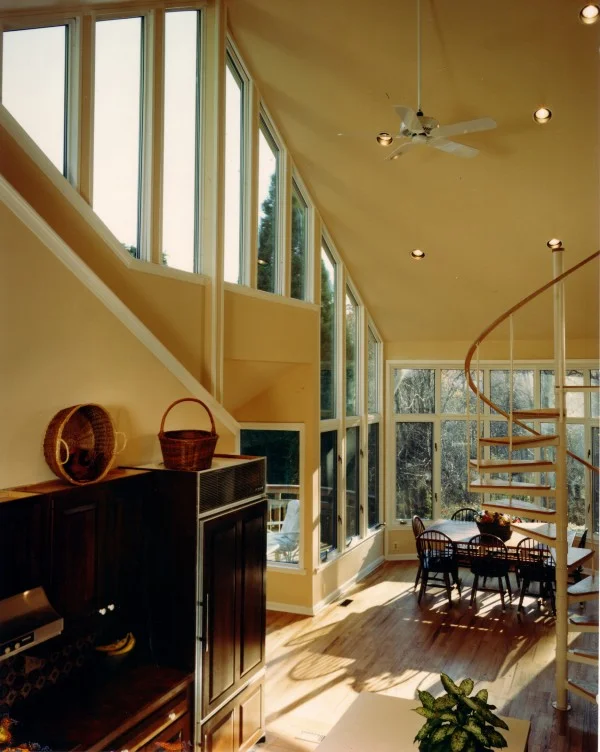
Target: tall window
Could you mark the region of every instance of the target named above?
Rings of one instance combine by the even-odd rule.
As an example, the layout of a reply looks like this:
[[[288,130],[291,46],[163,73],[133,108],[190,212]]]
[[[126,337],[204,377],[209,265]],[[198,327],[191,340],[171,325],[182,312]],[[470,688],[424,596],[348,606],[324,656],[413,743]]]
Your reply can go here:
[[[449,517],[461,506],[481,506],[485,495],[468,492],[468,462],[477,457],[477,406],[473,394],[468,390],[463,370],[459,367],[416,367],[410,368],[394,367],[391,373],[395,428],[395,517],[404,520],[415,514],[426,518]],[[518,367],[512,373],[502,365],[482,368],[477,381],[493,401],[505,410],[547,407],[554,403],[554,370],[544,367]],[[567,393],[567,449],[586,460],[593,454],[598,431],[593,396],[583,392]],[[586,471],[583,465],[572,458],[568,458],[567,475],[569,526],[574,529],[588,528],[597,517],[597,476]],[[487,437],[505,437],[510,431],[508,420],[482,403],[479,408],[480,435]],[[568,385],[592,385],[597,371],[583,366],[567,370]],[[537,459],[554,460],[553,446],[539,449],[524,448],[512,453],[512,459],[533,460]],[[555,483],[555,473],[536,474],[523,472],[510,474],[516,482]],[[507,446],[490,446],[479,450],[481,459],[508,459],[509,451]],[[555,423],[535,421],[527,424],[542,434],[555,434]],[[515,435],[526,435],[526,429],[516,425],[511,428]],[[554,498],[540,498],[539,502],[554,508]],[[508,481],[508,473],[499,473],[494,477]],[[531,499],[525,494],[513,498]],[[590,499],[594,503],[588,511]]]
[[[368,419],[367,452],[367,527],[371,529],[379,525],[381,521],[380,476],[381,471],[380,456],[380,433],[381,429],[380,390],[380,378],[381,344],[369,324],[367,340],[367,405]]]
[[[324,242],[321,249],[321,307],[320,330],[320,401],[321,419],[328,419],[336,417],[336,323],[337,319],[336,310],[337,282],[336,263]]]
[[[338,452],[337,443],[338,431],[322,431],[320,442],[320,536],[321,558],[326,557],[328,552],[337,548],[338,542],[337,531],[338,527],[337,494],[338,487],[337,476]]]
[[[265,456],[267,460],[267,492],[268,500],[267,541],[267,562],[298,565],[300,553],[301,512],[300,503],[300,431],[293,429],[245,428],[240,431],[240,447],[242,454]]]
[[[258,234],[257,285],[258,289],[270,292],[275,292],[278,285],[278,272],[279,196],[279,173],[280,151],[270,130],[264,118],[261,116],[259,130],[258,173]]]
[[[359,308],[357,302],[349,289],[347,289],[345,299],[345,318],[346,328],[345,332],[346,360],[346,416],[357,416],[359,412],[359,370],[358,366],[359,360],[359,322],[358,318]]]
[[[295,180],[292,183],[291,206],[291,258],[290,267],[291,283],[290,292],[292,299],[307,300],[307,276],[308,266],[307,262],[308,252],[308,206]]]
[[[168,266],[191,272],[196,271],[198,227],[197,218],[198,196],[198,136],[199,128],[198,105],[198,46],[200,15],[198,11],[174,11],[165,13],[164,125],[162,262]]]
[[[56,26],[9,31],[2,33],[2,103],[58,169],[66,175],[65,157],[67,134],[67,102],[66,87],[68,28],[65,24]]]
[[[224,219],[224,281],[240,284],[243,282],[243,234],[244,224],[243,219],[244,169],[245,109],[246,81],[236,64],[232,51],[228,50],[226,57],[225,86],[225,170],[224,174],[225,186]]]
[[[117,238],[133,256],[140,258],[139,227],[142,63],[143,18],[137,17],[100,21],[95,24],[95,67],[94,100],[93,208]]]
[[[348,540],[359,535],[360,529],[360,432],[359,426],[354,426],[346,429],[346,539]]]

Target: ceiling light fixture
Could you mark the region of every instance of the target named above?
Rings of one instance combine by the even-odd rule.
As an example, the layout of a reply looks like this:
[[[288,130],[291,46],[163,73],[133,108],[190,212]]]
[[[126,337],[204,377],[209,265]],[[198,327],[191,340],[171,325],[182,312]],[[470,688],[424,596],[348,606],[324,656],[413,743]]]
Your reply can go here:
[[[546,246],[552,250],[562,250],[563,248],[562,244],[562,240],[561,240],[557,238],[553,238],[548,241],[547,242]]]
[[[579,15],[582,23],[589,25],[595,23],[598,19],[600,15],[600,6],[593,4],[588,4],[582,8]]]
[[[552,111],[545,107],[539,107],[533,114],[533,120],[539,124],[545,124],[549,122],[552,117]]]
[[[411,252],[411,257],[416,260],[420,260],[424,258],[425,257],[425,253],[420,249],[416,249]]]
[[[392,135],[387,132],[380,132],[376,138],[377,142],[382,146],[388,146],[392,143],[393,139]]]

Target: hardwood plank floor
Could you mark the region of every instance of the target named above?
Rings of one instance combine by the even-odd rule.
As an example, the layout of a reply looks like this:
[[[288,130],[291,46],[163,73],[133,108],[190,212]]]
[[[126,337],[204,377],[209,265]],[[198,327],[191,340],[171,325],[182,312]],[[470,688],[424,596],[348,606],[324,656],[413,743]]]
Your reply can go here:
[[[438,676],[443,670],[457,681],[468,676],[476,680],[476,690],[486,686],[499,714],[531,720],[530,752],[598,752],[598,707],[576,696],[571,696],[568,736],[559,736],[557,719],[550,702],[554,699],[554,621],[547,605],[539,606],[534,596],[525,597],[523,615],[517,614],[518,590],[513,578],[513,602],[503,613],[497,593],[478,593],[476,609],[469,609],[471,574],[462,569],[463,585],[461,600],[453,589],[453,604],[450,608],[444,591],[428,590],[419,607],[413,587],[417,565],[411,562],[388,562],[343,597],[353,599],[346,608],[336,601],[313,618],[268,611],[267,618],[266,743],[258,748],[264,752],[301,752],[313,750],[361,691],[376,692],[411,699],[416,698],[416,688],[429,690],[435,695],[443,692]],[[589,678],[597,676],[597,668],[571,663],[568,675]],[[597,634],[573,635],[573,645],[597,649]],[[587,603],[585,613],[597,613],[596,603]]]

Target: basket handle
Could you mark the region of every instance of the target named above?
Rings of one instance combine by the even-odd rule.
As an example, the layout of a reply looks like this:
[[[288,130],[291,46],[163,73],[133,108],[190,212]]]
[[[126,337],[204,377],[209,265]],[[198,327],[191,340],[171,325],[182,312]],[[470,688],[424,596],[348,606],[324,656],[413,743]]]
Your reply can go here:
[[[127,438],[125,433],[121,431],[115,431],[115,445],[114,449],[113,454],[120,454],[126,448],[127,444]],[[119,437],[122,437],[122,447],[117,447]]]
[[[174,406],[180,403],[185,402],[195,402],[200,404],[207,412],[211,422],[211,433],[216,435],[216,429],[214,420],[212,414],[210,410],[206,404],[200,400],[196,398],[182,398],[175,401],[168,407],[163,415],[161,422],[159,434],[163,434],[165,421],[168,414]]]
[[[62,438],[60,438],[57,443],[56,452],[56,458],[57,462],[61,465],[65,465],[68,461],[70,456],[70,452],[69,447],[66,441]],[[61,448],[64,446],[66,450],[66,457],[63,461],[60,456],[61,452]]]

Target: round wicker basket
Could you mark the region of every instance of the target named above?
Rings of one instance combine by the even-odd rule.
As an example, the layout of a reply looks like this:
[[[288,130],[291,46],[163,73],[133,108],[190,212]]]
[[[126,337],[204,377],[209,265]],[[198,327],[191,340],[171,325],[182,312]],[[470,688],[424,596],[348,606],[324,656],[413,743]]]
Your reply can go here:
[[[502,525],[495,523],[488,523],[476,522],[478,528],[481,534],[493,535],[499,538],[503,541],[507,541],[511,537],[512,533],[510,525]]]
[[[210,410],[206,404],[197,398],[183,398],[173,402],[167,409],[163,415],[158,436],[163,456],[163,461],[166,468],[174,470],[197,471],[210,468],[218,439],[216,432],[214,419]],[[164,426],[167,415],[175,405],[186,401],[199,403],[207,411],[211,426],[211,431],[196,429],[173,430],[165,431]]]
[[[89,403],[68,407],[61,410],[54,416],[47,428],[43,446],[45,459],[50,468],[58,477],[76,485],[84,485],[102,480],[108,473],[118,452],[124,448],[126,443],[124,434],[115,431],[110,415],[104,408],[97,404]],[[117,435],[123,436],[123,446],[117,449]]]

